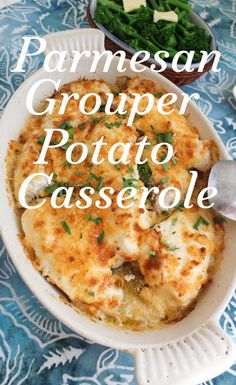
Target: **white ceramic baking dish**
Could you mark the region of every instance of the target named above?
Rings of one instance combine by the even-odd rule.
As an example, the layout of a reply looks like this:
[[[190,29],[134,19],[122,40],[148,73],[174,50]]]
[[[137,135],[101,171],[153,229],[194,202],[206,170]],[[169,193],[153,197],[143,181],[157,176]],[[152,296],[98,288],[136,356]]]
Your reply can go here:
[[[62,83],[67,83],[82,77],[93,79],[101,79],[113,83],[119,74],[116,69],[116,59],[114,60],[109,73],[102,73],[100,66],[94,75],[88,72],[90,58],[84,58],[76,73],[47,74],[41,69],[35,73],[19,87],[8,104],[3,114],[0,124],[1,139],[0,156],[0,211],[0,230],[7,249],[22,278],[34,294],[53,315],[77,333],[95,342],[129,352],[135,357],[136,377],[138,385],[194,385],[218,375],[228,368],[233,363],[235,356],[234,344],[231,338],[219,327],[219,318],[233,293],[235,277],[236,223],[229,221],[226,225],[226,245],[223,262],[211,285],[204,291],[195,308],[186,318],[179,322],[161,329],[139,333],[123,331],[101,324],[93,322],[86,317],[81,315],[59,298],[61,294],[38,273],[27,258],[17,235],[19,231],[18,221],[8,199],[6,188],[6,171],[5,160],[9,140],[17,138],[28,114],[25,103],[26,96],[29,89],[36,81],[45,78],[62,79]],[[53,49],[67,49],[69,63],[72,50],[104,50],[104,34],[100,31],[89,29],[83,29],[57,33],[47,36],[47,53]],[[187,111],[190,121],[198,127],[202,138],[213,138],[217,143],[221,152],[221,158],[227,159],[228,155],[213,128],[194,103],[190,103]],[[146,68],[141,76],[158,83],[170,92],[174,92],[181,97],[181,90],[159,74],[155,74]],[[36,104],[53,94],[53,87],[45,84],[38,90]],[[130,70],[127,62],[127,71],[123,74],[132,77],[138,75]]]

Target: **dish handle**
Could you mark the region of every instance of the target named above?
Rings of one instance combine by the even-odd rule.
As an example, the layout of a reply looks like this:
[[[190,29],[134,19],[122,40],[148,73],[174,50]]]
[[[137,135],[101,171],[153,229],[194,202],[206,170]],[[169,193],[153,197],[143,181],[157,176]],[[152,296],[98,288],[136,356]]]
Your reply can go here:
[[[101,53],[105,50],[105,35],[99,30],[91,28],[77,28],[77,29],[62,31],[49,34],[44,37],[46,41],[47,45],[45,51],[44,50],[45,55],[54,50],[59,51],[66,50],[66,60],[72,60],[74,55],[73,51],[83,52],[84,51],[97,51]]]
[[[235,357],[235,344],[231,337],[222,330],[218,322],[211,321],[197,330],[191,335],[172,343],[153,348],[142,349],[138,348],[129,352],[134,356],[135,360],[136,381],[138,385],[195,385],[207,380],[220,374],[229,368],[234,363]]]

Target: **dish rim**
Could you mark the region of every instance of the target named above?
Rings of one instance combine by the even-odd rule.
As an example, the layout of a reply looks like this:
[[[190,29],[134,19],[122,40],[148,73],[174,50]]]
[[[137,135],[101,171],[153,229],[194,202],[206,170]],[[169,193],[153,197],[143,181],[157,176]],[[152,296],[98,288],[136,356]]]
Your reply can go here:
[[[51,313],[69,327],[77,332],[87,338],[91,338],[91,331],[83,326],[83,330],[79,330],[72,322],[64,317],[63,314],[55,310],[51,304],[47,303],[47,299],[39,293],[30,280],[25,276],[25,272],[17,259],[12,257],[13,260],[23,280],[26,282],[30,289],[35,295]],[[201,117],[207,127],[207,131],[211,138],[215,140],[225,160],[230,158],[222,142],[209,121],[193,101],[190,101],[189,106],[193,115],[196,113]],[[41,68],[24,81],[22,85],[15,91],[5,109],[0,121],[0,127],[3,123],[4,117],[7,116],[12,104],[17,103],[17,99],[22,93],[23,89],[28,87],[34,80],[43,76],[46,72]],[[84,35],[86,43],[90,32],[90,43],[94,45],[94,36],[103,35],[100,31],[92,29],[82,30],[71,30],[53,33],[47,36],[48,41],[52,41],[62,35],[66,35],[68,39],[73,35],[76,37],[76,45],[79,41],[76,36],[79,34]],[[227,286],[227,290],[222,300],[217,302],[217,307],[204,322],[214,318],[216,321],[224,309],[226,304],[232,295],[236,274],[235,270],[231,284]],[[137,342],[126,342],[124,348],[124,343],[110,339],[104,339],[104,335],[100,337],[93,333],[92,339],[98,343],[118,348],[122,350],[129,348],[137,348]],[[162,86],[168,91],[172,91],[179,95],[182,91],[181,89],[160,74],[152,73],[151,77],[154,77],[156,82],[160,81]],[[4,226],[4,221],[2,216],[0,216],[0,231],[3,236],[3,240],[8,250],[12,250],[14,256],[14,248],[9,245],[6,228]],[[178,340],[190,333],[199,328],[204,323],[200,322],[193,329],[191,326],[190,331],[182,331],[177,337],[173,337],[167,342]],[[0,147],[0,172],[4,170],[6,152],[1,155],[2,151]],[[154,342],[139,342],[138,346],[145,347],[150,346],[155,347],[160,343]],[[147,332],[134,332],[122,330],[122,333],[136,335],[144,334]],[[143,68],[150,74],[151,70],[144,66],[139,64],[138,66]],[[31,265],[32,269],[37,275],[37,277],[41,276]],[[68,83],[75,80],[69,80],[67,75],[67,80],[63,83]],[[97,327],[102,327],[103,324],[96,323]],[[47,98],[51,91],[48,90],[46,96]],[[7,200],[11,213],[12,208]],[[145,70],[141,77],[145,78]],[[7,196],[5,189],[3,188],[3,193]],[[116,73],[115,78],[121,74]],[[112,331],[118,329],[111,327]],[[84,47],[84,40],[81,45]],[[130,59],[126,59],[127,64]],[[77,78],[82,75],[77,74]],[[59,77],[63,78],[62,73]],[[54,300],[58,301],[58,297]],[[168,329],[167,325],[164,329]],[[27,258],[23,252],[25,258]],[[86,317],[88,321],[90,320]],[[0,190],[1,193],[1,185]]]

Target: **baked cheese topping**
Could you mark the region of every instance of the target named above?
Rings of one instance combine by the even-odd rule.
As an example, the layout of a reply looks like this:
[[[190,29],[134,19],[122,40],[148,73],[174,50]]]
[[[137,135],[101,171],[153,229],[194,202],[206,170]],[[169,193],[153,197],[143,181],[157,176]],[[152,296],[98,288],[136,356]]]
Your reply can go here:
[[[23,242],[35,266],[47,280],[60,289],[77,309],[95,319],[133,330],[142,330],[183,318],[193,307],[202,287],[211,279],[215,268],[221,259],[224,245],[224,225],[215,223],[213,210],[200,209],[196,204],[196,195],[201,187],[206,187],[208,172],[219,157],[218,150],[213,141],[200,139],[197,129],[190,124],[185,116],[178,114],[177,108],[169,115],[160,114],[155,108],[141,118],[136,117],[132,126],[127,126],[127,116],[107,115],[102,111],[92,115],[83,115],[78,108],[78,100],[70,99],[64,115],[59,115],[58,110],[62,101],[61,93],[78,93],[81,97],[90,92],[99,93],[105,105],[107,93],[121,91],[128,96],[126,106],[128,110],[132,107],[133,99],[130,95],[135,92],[140,94],[151,93],[158,99],[165,91],[151,81],[138,78],[130,79],[118,79],[116,86],[110,86],[103,81],[83,80],[68,84],[55,93],[56,107],[51,115],[47,114],[29,119],[18,140],[10,143],[10,151],[13,158],[9,178],[16,205],[20,212],[23,235]],[[88,183],[97,190],[102,186],[113,187],[117,194],[125,185],[135,185],[138,194],[131,208],[120,209],[114,200],[109,208],[99,209],[94,205],[84,210],[75,207],[55,209],[50,205],[50,195],[57,186],[75,186],[74,195],[78,195],[80,188]],[[69,165],[65,158],[65,148],[52,148],[48,150],[45,165],[32,164],[38,159],[45,135],[44,128],[59,128],[66,124],[70,132],[70,142],[84,142],[89,149],[88,156],[83,164]],[[139,190],[143,186],[163,188],[169,186],[178,187],[184,200],[190,179],[190,170],[197,170],[201,173],[193,195],[191,210],[183,208],[181,203],[171,210],[163,210],[159,205],[156,196],[151,195],[143,210],[138,207]],[[107,145],[101,148],[100,157],[107,160],[109,148],[117,142],[132,143],[128,166],[123,164],[116,166],[106,161],[98,165],[91,163],[92,145],[103,136]],[[33,210],[21,208],[18,198],[21,183],[31,174],[40,172],[55,175],[49,187],[45,177],[39,176],[33,179],[28,187],[26,197],[28,204],[40,203],[46,197],[46,203],[40,208]],[[151,147],[161,141],[168,141],[173,145],[174,155],[167,168],[153,163],[151,159]],[[144,167],[135,164],[136,145],[146,135],[150,144],[144,151],[143,157],[148,159]],[[118,94],[114,99],[114,110],[121,98]],[[54,133],[53,140],[60,141],[60,133]],[[80,154],[76,148],[72,155],[77,159]],[[93,202],[99,198],[97,191],[92,198]],[[145,109],[145,100],[143,99],[140,109]],[[93,99],[86,108],[93,108]],[[58,198],[58,203],[63,202],[63,195]],[[169,193],[168,200],[172,201],[173,197]],[[117,150],[117,159],[121,154]]]

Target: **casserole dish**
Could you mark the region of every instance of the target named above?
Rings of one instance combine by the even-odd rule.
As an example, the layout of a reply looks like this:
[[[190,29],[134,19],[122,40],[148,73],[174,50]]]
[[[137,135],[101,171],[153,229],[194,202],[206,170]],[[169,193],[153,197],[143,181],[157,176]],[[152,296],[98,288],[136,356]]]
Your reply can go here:
[[[97,28],[102,31],[105,35],[105,46],[107,50],[111,50],[113,53],[119,50],[124,50],[129,58],[136,52],[136,50],[118,38],[110,32],[102,25],[95,21],[95,13],[97,5],[97,0],[90,0],[87,9],[87,15],[89,23],[91,27]],[[200,63],[195,63],[191,66],[194,68],[194,72],[189,72],[185,71],[178,73],[172,70],[171,63],[167,62],[167,66],[166,70],[162,72],[163,75],[177,85],[181,85],[190,83],[194,81],[212,68],[214,58],[210,54],[208,60],[202,72],[197,72],[198,67]],[[197,25],[206,30],[206,31],[212,38],[211,47],[211,51],[218,49],[215,37],[211,29],[205,22],[201,17],[194,12],[192,12],[189,17],[192,22]],[[148,66],[154,63],[155,65],[155,60],[151,58],[144,64]],[[178,66],[180,68],[184,66],[180,63]]]
[[[135,332],[119,330],[107,325],[96,323],[77,312],[67,304],[61,300],[61,293],[44,279],[34,268],[25,254],[23,247],[18,237],[19,225],[7,193],[6,170],[5,160],[9,141],[17,138],[28,114],[25,102],[27,94],[30,88],[36,81],[49,78],[48,74],[41,68],[22,84],[11,99],[3,114],[0,124],[2,135],[2,141],[0,151],[0,178],[1,182],[0,191],[1,198],[0,205],[1,214],[0,219],[0,228],[2,236],[8,251],[21,276],[34,294],[52,314],[69,327],[84,337],[102,344],[129,352],[134,355],[136,362],[136,373],[137,383],[141,385],[178,385],[193,385],[204,381],[221,373],[233,363],[235,356],[234,342],[221,329],[219,325],[219,318],[231,296],[233,292],[235,279],[234,259],[236,223],[229,221],[226,225],[226,243],[223,260],[220,269],[216,274],[213,283],[204,291],[195,308],[186,318],[179,322],[161,329],[139,333]],[[104,34],[100,31],[89,29],[83,29],[56,33],[47,36],[47,53],[53,50],[67,50],[67,63],[70,64],[72,51],[95,50],[104,51]],[[117,63],[115,58],[108,73],[102,73],[103,65],[98,65],[95,73],[88,72],[90,58],[83,57],[76,72],[50,73],[50,79],[56,80],[61,79],[61,85],[75,80],[79,78],[96,79],[101,79],[113,84],[119,73],[116,69]],[[229,158],[221,142],[208,121],[193,103],[189,103],[187,111],[190,121],[198,127],[201,137],[207,139],[214,139],[218,146],[221,154],[221,160]],[[176,93],[178,97],[177,107],[181,100],[181,91],[169,81],[160,75],[156,74],[146,68],[141,77],[152,80],[170,92]],[[35,105],[39,105],[41,101],[53,94],[54,90],[52,84],[45,83],[40,86],[35,97]],[[132,78],[138,75],[129,69],[127,60],[127,70],[122,74]]]

